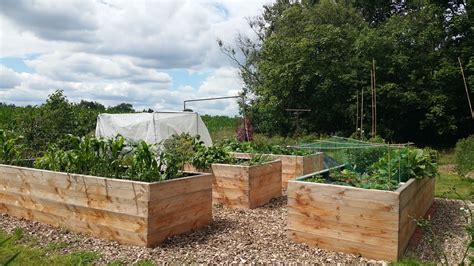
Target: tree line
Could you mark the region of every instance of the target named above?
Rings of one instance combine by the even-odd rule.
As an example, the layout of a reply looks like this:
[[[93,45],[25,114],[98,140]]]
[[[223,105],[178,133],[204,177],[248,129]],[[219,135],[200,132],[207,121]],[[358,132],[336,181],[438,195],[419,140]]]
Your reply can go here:
[[[66,134],[71,134],[75,136],[85,136],[94,132],[96,125],[97,116],[101,113],[131,113],[135,112],[132,105],[127,103],[122,103],[115,106],[107,107],[97,102],[82,100],[78,103],[71,102],[67,99],[62,90],[57,90],[49,96],[43,104],[35,106],[16,106],[12,104],[0,103],[0,129],[6,130],[22,136],[22,143],[26,146],[28,155],[33,156],[39,155],[46,150],[49,144],[56,143],[63,139]]]

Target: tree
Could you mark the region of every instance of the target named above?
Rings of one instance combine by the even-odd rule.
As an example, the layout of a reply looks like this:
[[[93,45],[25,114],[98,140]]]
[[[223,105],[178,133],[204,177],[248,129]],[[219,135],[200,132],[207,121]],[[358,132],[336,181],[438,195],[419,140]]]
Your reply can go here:
[[[460,57],[464,63],[471,92],[474,85],[472,53],[474,54],[473,20],[467,17],[471,12],[471,1],[466,5],[461,1],[361,1],[355,0],[287,1],[281,0],[264,7],[263,14],[249,22],[257,38],[239,37],[235,48],[220,44],[224,52],[239,64],[245,85],[244,92],[250,95],[250,106],[247,110],[256,128],[269,134],[290,134],[293,130],[291,118],[284,110],[288,108],[309,108],[313,111],[301,120],[300,127],[309,132],[350,134],[355,128],[356,93],[365,92],[366,98],[364,109],[367,133],[370,126],[370,75],[372,60],[376,60],[378,133],[392,141],[414,141],[424,144],[454,143],[457,138],[465,136],[474,131],[474,122],[468,119],[467,105],[456,57]]]
[[[133,105],[128,103],[122,103],[115,106],[107,108],[107,112],[112,113],[133,113],[136,111],[133,109]]]

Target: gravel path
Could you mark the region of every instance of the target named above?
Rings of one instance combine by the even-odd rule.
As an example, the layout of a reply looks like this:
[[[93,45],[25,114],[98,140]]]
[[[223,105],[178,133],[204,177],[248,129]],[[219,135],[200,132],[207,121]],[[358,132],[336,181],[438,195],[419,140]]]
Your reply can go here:
[[[22,228],[24,232],[39,240],[39,245],[46,245],[51,242],[61,242],[68,245],[60,251],[66,253],[77,250],[90,250],[98,252],[101,256],[99,264],[119,260],[127,263],[131,263],[146,259],[152,260],[156,262],[191,263],[195,262],[204,263],[258,263],[281,262],[342,263],[384,263],[380,261],[369,260],[355,255],[333,252],[294,243],[287,240],[285,231],[286,221],[286,196],[270,203],[263,207],[252,210],[233,210],[217,206],[213,208],[214,222],[205,228],[189,234],[176,236],[166,241],[159,247],[153,249],[121,245],[113,241],[103,240],[38,223],[2,215],[0,221],[0,228],[8,232],[12,232],[17,228]],[[461,223],[459,215],[459,207],[453,211],[452,201],[436,199],[435,204],[436,210],[432,217],[436,230],[451,231],[457,240],[449,243],[447,248],[453,252],[461,250],[463,235],[459,234]],[[407,255],[422,254],[415,256],[426,260],[433,260],[434,256],[424,238],[419,245],[412,247],[407,251]]]
[[[463,201],[457,200],[439,199],[435,199],[431,212],[430,218],[434,234],[424,233],[421,239],[418,243],[414,243],[405,251],[405,256],[415,257],[422,261],[429,262],[433,261],[446,263],[443,253],[447,256],[449,266],[459,264],[468,241],[468,235],[463,227],[466,225],[465,213],[459,209],[464,205]],[[470,203],[471,210],[474,210],[474,204]],[[469,263],[466,260],[467,266]]]

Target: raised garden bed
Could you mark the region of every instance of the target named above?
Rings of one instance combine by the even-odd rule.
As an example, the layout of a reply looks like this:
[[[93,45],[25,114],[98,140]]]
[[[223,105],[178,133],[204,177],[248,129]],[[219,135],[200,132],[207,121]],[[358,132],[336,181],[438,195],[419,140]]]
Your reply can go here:
[[[185,163],[183,166],[183,171],[187,172],[198,173],[212,173],[212,169],[199,169],[194,166],[190,163]]]
[[[255,208],[263,205],[267,203],[273,198],[281,197],[281,170],[282,164],[280,160],[277,160],[250,166],[246,165],[222,164],[212,164],[212,171],[214,176],[213,187],[213,202],[217,204],[222,204],[231,208]]]
[[[402,256],[416,228],[416,224],[413,220],[424,216],[432,204],[434,197],[435,178],[410,179],[394,191],[388,191],[320,183],[307,182],[303,181],[315,175],[311,174],[289,181],[288,186],[288,236],[291,240],[330,250],[358,254],[368,258],[396,261]]]
[[[300,176],[318,171],[324,169],[323,160],[323,154],[321,152],[310,155],[301,156],[297,155],[279,155],[269,154],[267,155],[276,160],[281,160],[282,164],[282,179],[281,186],[283,190],[286,190],[287,188],[288,181]],[[243,153],[233,152],[232,155],[237,158],[242,158],[246,159],[251,157],[253,155],[250,153]]]
[[[69,229],[73,231],[81,232],[127,244],[152,247],[157,245],[169,237],[203,227],[212,222],[212,174],[196,174],[176,179],[152,183],[65,173],[4,165],[0,165],[0,212]]]

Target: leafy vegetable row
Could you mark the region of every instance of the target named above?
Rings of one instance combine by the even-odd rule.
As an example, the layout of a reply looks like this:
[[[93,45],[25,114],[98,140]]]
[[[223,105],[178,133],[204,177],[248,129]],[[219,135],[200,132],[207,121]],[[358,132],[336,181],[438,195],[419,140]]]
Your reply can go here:
[[[272,154],[285,155],[300,155],[300,156],[313,154],[315,152],[310,150],[296,149],[292,148],[278,145],[267,144],[248,141],[240,142],[235,139],[227,139],[222,141],[221,145],[226,149],[230,151],[236,152],[251,153]]]
[[[255,165],[270,161],[269,157],[257,155],[248,160],[237,159],[231,156],[229,150],[222,145],[206,147],[199,137],[193,137],[188,134],[184,133],[172,137],[156,145],[150,145],[143,141],[131,142],[120,136],[110,139],[103,139],[86,136],[82,138],[68,135],[56,144],[49,145],[45,153],[34,161],[34,167],[49,170],[114,178],[121,178],[149,182],[160,181],[182,177],[185,163],[190,163],[198,169],[209,169],[212,163],[221,163]],[[7,132],[0,129],[0,163],[16,165],[23,165],[23,145],[19,144],[21,137],[15,137]]]
[[[408,148],[401,148],[388,151],[377,161],[371,165],[363,172],[359,172],[354,169],[334,170],[330,171],[328,178],[321,175],[317,175],[311,178],[305,180],[305,181],[321,183],[328,183],[351,186],[371,189],[390,190],[394,190],[399,187],[400,182],[405,182],[412,178],[434,177],[438,175],[437,166],[437,155],[434,151],[426,149]]]

